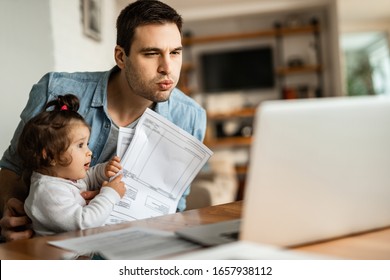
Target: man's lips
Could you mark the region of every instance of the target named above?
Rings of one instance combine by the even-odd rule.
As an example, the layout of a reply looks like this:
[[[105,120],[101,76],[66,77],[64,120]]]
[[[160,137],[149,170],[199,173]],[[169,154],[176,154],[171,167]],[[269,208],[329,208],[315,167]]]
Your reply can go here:
[[[160,90],[167,90],[171,88],[173,84],[173,81],[169,80],[163,80],[165,81],[158,82],[157,85],[159,86]]]

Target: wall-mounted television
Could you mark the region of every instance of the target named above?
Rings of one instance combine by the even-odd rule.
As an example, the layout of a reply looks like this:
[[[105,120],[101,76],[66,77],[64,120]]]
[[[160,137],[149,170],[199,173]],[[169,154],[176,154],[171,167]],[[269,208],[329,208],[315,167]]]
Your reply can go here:
[[[217,52],[212,52],[200,54],[200,65],[203,91],[207,93],[216,92],[222,92],[240,90],[248,90],[273,88],[275,84],[275,78],[273,58],[273,49],[269,46],[262,46],[260,47],[239,49]]]

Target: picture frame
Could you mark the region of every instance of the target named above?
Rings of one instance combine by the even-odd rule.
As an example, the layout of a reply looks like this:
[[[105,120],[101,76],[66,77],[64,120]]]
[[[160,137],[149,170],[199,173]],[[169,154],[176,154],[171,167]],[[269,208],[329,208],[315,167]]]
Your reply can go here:
[[[82,17],[83,31],[85,35],[97,41],[101,41],[101,0],[81,0],[82,10]]]

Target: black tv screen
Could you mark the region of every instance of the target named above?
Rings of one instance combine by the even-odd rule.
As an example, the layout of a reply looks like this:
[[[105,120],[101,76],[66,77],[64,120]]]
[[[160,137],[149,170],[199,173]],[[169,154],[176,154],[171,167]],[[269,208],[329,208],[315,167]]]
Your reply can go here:
[[[221,52],[205,53],[200,56],[201,70],[203,89],[204,92],[215,92],[241,90],[262,89],[274,87],[275,81],[272,47],[263,47],[235,50]]]

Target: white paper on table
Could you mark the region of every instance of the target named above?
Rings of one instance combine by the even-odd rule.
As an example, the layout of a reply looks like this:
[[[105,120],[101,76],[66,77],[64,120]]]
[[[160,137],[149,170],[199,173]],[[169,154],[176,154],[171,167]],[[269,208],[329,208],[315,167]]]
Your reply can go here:
[[[178,238],[173,232],[137,227],[132,227],[118,230],[100,233],[92,235],[56,241],[47,241],[51,245],[75,252],[77,254],[69,254],[73,258],[83,255],[97,254],[106,259],[115,259],[119,260],[130,259],[154,259],[163,258],[169,255],[189,252],[190,251],[201,247],[202,246]]]
[[[105,224],[111,224],[175,213],[178,203],[184,192],[213,153],[201,141],[148,108],[139,120],[133,137],[121,161],[123,169],[123,180],[127,189],[125,196],[115,205],[112,213]]]

